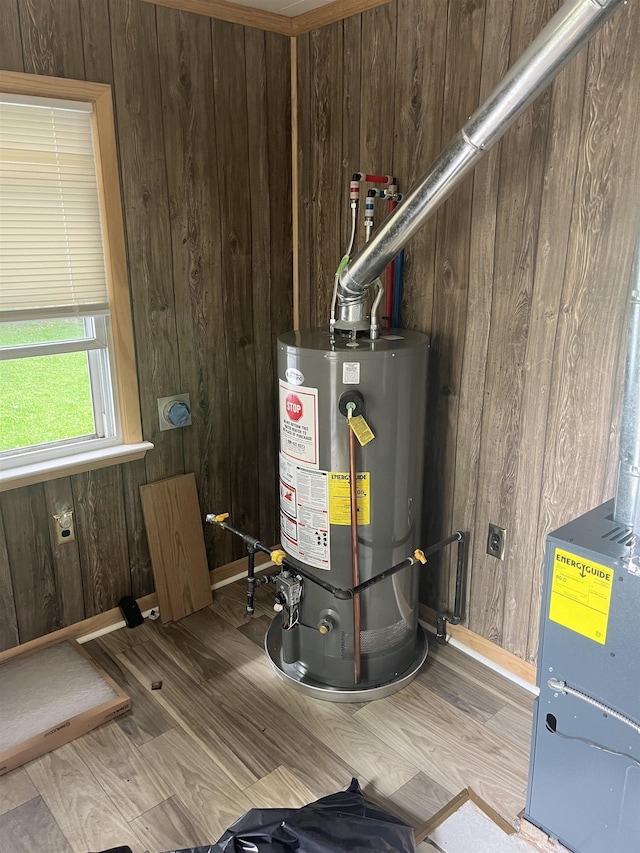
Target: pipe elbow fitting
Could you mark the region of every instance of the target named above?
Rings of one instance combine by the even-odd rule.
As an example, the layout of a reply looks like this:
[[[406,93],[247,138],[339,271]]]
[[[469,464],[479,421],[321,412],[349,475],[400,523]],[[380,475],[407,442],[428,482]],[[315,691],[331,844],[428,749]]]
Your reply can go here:
[[[351,275],[349,268],[349,264],[347,264],[340,273],[338,278],[339,288],[339,295],[342,290],[346,296],[352,299],[355,297],[362,297],[363,293],[366,288],[361,288]]]

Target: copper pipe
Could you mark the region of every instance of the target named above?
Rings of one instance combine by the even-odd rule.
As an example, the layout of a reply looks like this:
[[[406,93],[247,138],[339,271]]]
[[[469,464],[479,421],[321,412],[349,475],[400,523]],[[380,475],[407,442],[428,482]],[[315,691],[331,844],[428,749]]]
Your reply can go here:
[[[349,459],[350,493],[351,542],[352,560],[352,582],[354,587],[359,584],[358,529],[357,504],[356,440],[356,435],[347,421],[349,433]],[[359,594],[354,594],[353,599],[354,646],[354,679],[356,684],[361,683],[361,652],[360,641],[361,623],[360,600]]]

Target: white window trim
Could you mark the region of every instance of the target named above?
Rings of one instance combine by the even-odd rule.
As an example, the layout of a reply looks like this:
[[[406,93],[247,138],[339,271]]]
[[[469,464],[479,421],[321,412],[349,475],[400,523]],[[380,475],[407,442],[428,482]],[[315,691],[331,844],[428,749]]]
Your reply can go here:
[[[12,72],[0,71],[0,92],[21,95],[37,96],[91,104],[97,171],[110,307],[114,386],[114,400],[119,435],[104,446],[90,450],[82,449],[82,442],[76,443],[77,452],[50,459],[32,457],[33,461],[21,464],[17,457],[3,460],[0,469],[0,492],[111,465],[141,459],[154,445],[143,440],[142,433],[126,259],[111,87],[104,84]]]

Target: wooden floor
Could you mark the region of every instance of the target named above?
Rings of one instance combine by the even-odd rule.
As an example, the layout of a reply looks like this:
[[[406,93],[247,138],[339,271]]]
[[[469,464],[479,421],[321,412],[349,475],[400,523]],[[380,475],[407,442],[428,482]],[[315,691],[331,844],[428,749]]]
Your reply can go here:
[[[226,827],[251,807],[297,806],[346,787],[356,775],[367,794],[415,825],[422,824],[464,787],[470,786],[511,822],[524,805],[532,704],[532,696],[451,647],[430,647],[429,658],[413,684],[391,697],[362,705],[339,705],[309,699],[284,687],[273,675],[261,646],[271,614],[269,588],[261,587],[256,615],[250,621],[244,612],[244,586],[236,584],[217,591],[214,605],[166,628],[150,621],[133,630],[123,629],[84,645],[91,655],[130,693],[134,711],[0,779],[0,850],[4,853],[81,853],[127,844],[137,853],[171,850],[216,841]],[[162,680],[162,689],[151,691],[151,681]]]

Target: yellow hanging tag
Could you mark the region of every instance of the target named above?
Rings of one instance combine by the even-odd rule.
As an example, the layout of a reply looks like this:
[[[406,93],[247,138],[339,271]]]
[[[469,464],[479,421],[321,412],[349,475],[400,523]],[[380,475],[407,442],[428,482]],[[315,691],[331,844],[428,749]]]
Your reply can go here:
[[[349,424],[361,446],[364,446],[376,437],[362,415],[357,415],[359,416],[349,418]]]

